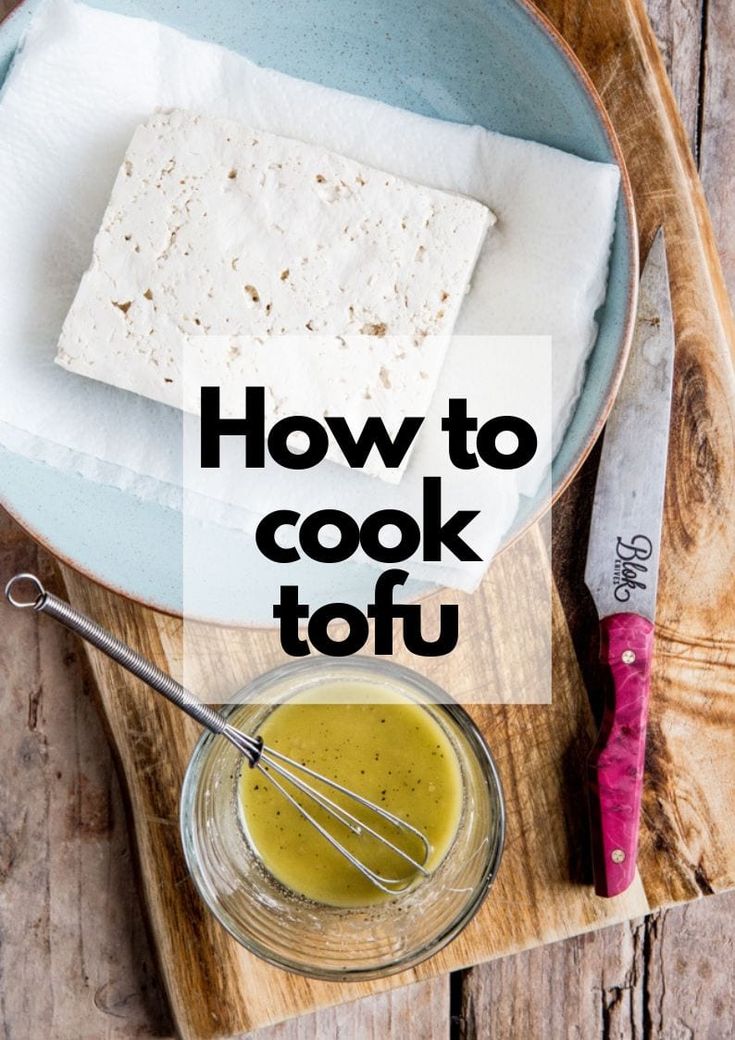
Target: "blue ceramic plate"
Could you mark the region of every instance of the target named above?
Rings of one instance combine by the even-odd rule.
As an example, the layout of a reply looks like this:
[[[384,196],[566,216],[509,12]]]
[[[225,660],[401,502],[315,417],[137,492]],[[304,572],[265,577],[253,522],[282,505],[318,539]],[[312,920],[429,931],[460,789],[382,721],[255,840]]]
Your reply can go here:
[[[261,0],[109,0],[96,6],[157,19],[197,37],[217,42],[286,73],[373,98],[430,116],[463,121],[554,146],[592,160],[623,163],[611,126],[589,81],[563,42],[530,6],[519,0],[401,0]],[[137,500],[127,494],[4,452],[1,458],[0,494],[4,505],[41,543],[78,570],[136,600],[173,613],[182,613],[182,519],[180,513]],[[582,396],[553,467],[554,494],[558,495],[573,477],[600,431],[615,394],[628,349],[637,284],[637,246],[630,188],[624,170],[607,299],[599,314],[599,336],[590,361]],[[271,592],[264,598],[258,591],[279,585],[283,576],[268,573],[249,539],[233,531],[203,527],[192,536],[200,540],[213,579],[186,600],[186,614],[228,622],[270,624]],[[304,569],[292,576],[319,599],[334,598],[360,603],[375,581],[372,568],[346,565],[336,568]],[[4,77],[17,44],[39,0],[27,0],[0,28],[0,83]],[[505,539],[508,545],[539,513],[544,503],[528,501]],[[325,571],[329,572],[330,588],[323,587]],[[409,592],[416,594],[426,588],[415,584]]]

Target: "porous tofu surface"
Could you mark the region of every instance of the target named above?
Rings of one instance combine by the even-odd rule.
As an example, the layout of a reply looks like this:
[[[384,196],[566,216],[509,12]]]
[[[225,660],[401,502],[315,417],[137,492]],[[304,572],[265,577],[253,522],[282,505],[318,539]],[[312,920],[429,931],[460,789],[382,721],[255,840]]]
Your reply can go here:
[[[93,258],[66,319],[56,359],[66,369],[189,411],[198,412],[201,380],[267,384],[271,420],[306,409],[312,415],[345,414],[353,421],[378,413],[394,428],[403,416],[426,414],[451,334],[493,215],[484,205],[466,197],[425,187],[313,146],[227,121],[176,110],[156,112],[136,130],[118,175],[94,245]],[[366,470],[386,478],[377,460]]]

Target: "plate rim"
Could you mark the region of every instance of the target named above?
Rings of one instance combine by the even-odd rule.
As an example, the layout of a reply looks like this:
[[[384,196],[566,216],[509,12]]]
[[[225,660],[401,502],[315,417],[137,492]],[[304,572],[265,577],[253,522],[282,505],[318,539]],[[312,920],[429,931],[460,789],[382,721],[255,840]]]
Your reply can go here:
[[[605,397],[592,427],[557,486],[553,487],[548,501],[542,501],[513,534],[503,542],[490,563],[490,567],[549,513],[577,476],[600,436],[618,393],[631,348],[638,300],[639,268],[639,241],[635,201],[630,177],[618,136],[606,107],[593,81],[572,48],[547,16],[530,0],[513,0],[517,7],[542,32],[561,55],[592,104],[620,172],[620,192],[627,218],[626,234],[628,265],[626,284],[627,309],[614,366]],[[59,549],[51,538],[40,533],[29,519],[23,516],[9,504],[0,485],[0,505],[29,537],[57,561],[98,586],[136,605],[174,618],[214,625],[218,627],[273,631],[272,626],[254,625],[242,621],[203,617],[175,609],[171,605],[133,594],[114,582],[106,579]],[[22,13],[27,0],[20,0],[0,21],[0,30]],[[445,591],[442,587],[428,591],[417,597],[415,601],[426,601]]]

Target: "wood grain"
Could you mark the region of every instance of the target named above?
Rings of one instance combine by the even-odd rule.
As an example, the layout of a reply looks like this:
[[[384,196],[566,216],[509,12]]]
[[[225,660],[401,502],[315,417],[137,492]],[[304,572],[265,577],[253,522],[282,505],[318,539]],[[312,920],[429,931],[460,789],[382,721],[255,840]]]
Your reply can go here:
[[[735,903],[735,892],[724,896],[653,915],[647,918],[543,947],[472,970],[464,982],[457,1019],[459,1040],[510,1040],[515,1037],[548,1040],[728,1040],[733,1036],[733,968],[735,953],[731,924]]]
[[[647,0],[646,8],[678,109],[690,149],[696,161],[698,157],[701,134],[700,82],[704,57],[705,38],[702,29],[705,12],[705,0]]]
[[[644,800],[646,834],[639,861],[652,905],[676,901],[732,885],[735,833],[724,835],[724,846],[703,838],[735,789],[733,771],[719,769],[735,723],[733,688],[733,614],[735,610],[731,580],[735,543],[732,526],[733,496],[733,319],[703,196],[692,157],[650,28],[640,3],[630,0],[607,6],[603,35],[591,4],[570,29],[569,41],[594,74],[614,123],[618,125],[634,189],[644,247],[660,221],[666,225],[677,337],[677,358],[656,651],[648,761],[649,782]],[[610,77],[599,71],[607,60],[626,64],[628,76]],[[543,10],[560,20],[569,5],[547,0]],[[656,869],[667,850],[673,852],[671,872]],[[691,742],[693,720],[699,719],[701,739]],[[679,767],[679,780],[672,785],[672,761]],[[645,56],[645,63],[634,63],[634,50]]]
[[[650,28],[638,1],[578,4],[551,0],[543,5],[594,73],[619,131],[636,193],[644,248],[658,223],[666,221],[678,342],[678,364],[657,649],[641,868],[646,894],[651,906],[674,902],[733,884],[735,835],[723,824],[734,788],[732,770],[722,766],[722,752],[732,730],[731,668],[733,607],[728,580],[735,548],[732,537],[732,320],[696,173]],[[493,735],[508,796],[511,823],[508,850],[497,888],[478,919],[451,948],[411,978],[560,936],[648,907],[640,886],[623,898],[624,907],[596,903],[583,885],[586,837],[574,793],[581,789],[579,768],[591,735],[579,673],[569,655],[569,635],[559,601],[555,599],[555,705],[544,710],[543,739],[531,709],[481,709],[476,715]],[[158,843],[173,856],[172,839],[146,825],[150,814],[170,821],[175,813],[160,785],[143,776],[146,748],[135,744],[126,726],[133,713],[133,737],[143,719],[120,694],[121,679],[104,662],[92,661],[128,777],[149,905],[162,954],[163,972],[175,1016],[184,1035],[216,1035],[341,998],[335,987],[277,977],[213,934],[211,922],[186,915],[193,906],[185,881],[174,894],[169,889],[171,864],[162,866]],[[173,666],[179,654],[170,651],[174,631],[143,611],[120,605],[120,623],[153,655]],[[96,614],[112,620],[118,606],[111,597],[66,574],[71,596]],[[166,744],[184,753],[188,737],[184,725],[166,720],[164,706],[153,710],[166,734]],[[219,1020],[214,1021],[203,1006],[191,1007],[187,995],[208,982]],[[232,632],[220,646],[246,669],[247,655]],[[237,971],[227,974],[227,964],[248,973],[249,1003]],[[208,965],[214,962],[225,968],[215,976]],[[194,941],[200,957],[185,956]],[[513,568],[511,553],[499,565]],[[267,1008],[258,998],[268,992]]]
[[[584,755],[593,737],[585,691],[574,658],[567,653],[554,658],[555,704],[514,708],[471,706],[470,711],[491,737],[510,807],[504,863],[492,894],[475,920],[450,947],[416,970],[380,982],[343,985],[314,982],[271,969],[239,948],[207,914],[188,880],[177,841],[178,781],[197,733],[193,725],[93,650],[89,655],[104,713],[127,780],[144,891],[158,945],[163,978],[179,1030],[186,1037],[226,1036],[297,1013],[419,979],[566,934],[572,920],[578,931],[641,914],[648,906],[639,881],[617,900],[597,900],[589,886],[588,839],[577,797],[583,783]],[[181,623],[130,605],[65,569],[64,578],[70,598],[87,613],[104,619],[114,631],[173,674],[181,668]],[[205,663],[228,658],[244,676],[252,666],[253,636],[241,630],[212,629]],[[560,604],[555,598],[554,633],[557,645],[569,637]],[[525,562],[529,548],[518,545],[502,559],[504,582],[516,558]],[[514,636],[510,624],[494,635],[512,647]],[[546,551],[538,529],[532,533],[540,559]],[[165,753],[164,770],[152,766]],[[541,710],[545,739],[538,732]],[[190,996],[207,992],[207,1002]]]
[[[485,964],[463,974],[459,988],[461,1037],[510,1036],[518,1022],[524,1024],[524,1034],[536,1040],[554,1040],[561,1036],[612,1038],[725,1038],[733,1034],[735,952],[731,926],[735,897],[733,893],[656,913],[644,922],[635,921],[515,957]],[[665,0],[648,0],[648,9],[692,149],[708,167],[701,171],[731,297],[735,284],[735,221],[723,205],[735,192],[735,177],[730,159],[735,143],[735,98],[732,85],[732,60],[735,49],[735,5],[718,0],[708,5],[708,18],[703,18],[702,4]],[[583,529],[597,463],[596,451],[554,513],[556,583],[570,592],[564,603],[570,623],[582,647],[596,621],[585,598],[570,595],[582,580],[571,548],[577,531]],[[548,991],[565,993],[564,1002],[545,999]],[[527,995],[541,989],[544,999],[532,1002]],[[593,671],[589,660],[584,671]]]
[[[446,976],[397,989],[392,992],[352,1002],[301,1017],[297,1019],[250,1033],[249,1040],[361,1040],[450,1040],[450,1003],[449,980]]]
[[[732,57],[735,52],[735,10],[729,0],[710,0],[703,26],[705,37],[703,49],[704,63],[700,101],[701,119],[699,155],[701,176],[709,205],[715,234],[726,275],[726,281],[731,299],[735,299],[735,235],[733,231],[733,214],[735,210],[735,179],[731,176],[732,157],[735,152],[735,64]]]
[[[722,970],[721,960],[733,963],[732,939],[721,916],[734,906],[731,896],[721,911],[718,899],[653,917],[649,924],[608,930],[473,970],[465,981],[462,1006],[466,1035],[501,1037],[614,1036],[725,1037],[732,1006],[732,971]],[[166,1027],[159,999],[146,1000],[153,986],[140,919],[135,913],[112,918],[107,929],[98,912],[99,893],[88,892],[95,915],[83,919],[77,907],[84,905],[93,875],[83,854],[59,855],[58,845],[82,843],[88,809],[76,813],[71,831],[64,838],[40,825],[28,831],[17,799],[10,798],[0,813],[0,895],[14,897],[10,939],[4,913],[1,958],[4,1005],[0,1019],[12,1036],[149,1036]],[[258,1034],[276,1040],[338,1035],[359,1040],[372,1034],[418,1036],[445,1036],[447,987],[443,980],[371,999],[376,1018],[368,1019],[365,1002],[357,1002]],[[594,459],[556,516],[555,570],[573,634],[577,636],[589,623],[578,585],[578,548],[594,466]],[[717,192],[733,185],[723,174],[725,152],[709,143],[708,126],[724,141],[731,141],[733,118],[728,118],[726,70],[720,65],[722,86],[709,96],[709,124],[704,103],[700,129],[704,184]],[[697,49],[691,35],[698,6],[673,3],[662,25],[671,36],[671,61],[683,84],[693,83]],[[67,739],[59,760],[47,754],[38,760],[33,789],[43,790],[43,799],[30,805],[37,819],[46,817],[54,761],[71,770],[70,785],[82,786],[75,773],[74,745],[81,739],[77,730],[87,731],[85,715],[74,714],[74,741]],[[697,795],[678,790],[669,762],[660,782],[663,812],[674,806],[674,824],[685,830],[685,839],[706,840],[713,815],[708,803],[692,833],[677,804]],[[41,674],[51,680],[64,709],[71,700],[77,679],[59,682],[56,663],[67,644],[58,634],[48,635]],[[708,4],[709,54],[718,45],[721,63],[732,35],[732,8],[722,1]],[[110,898],[125,908],[135,906],[127,860],[119,854],[109,872]],[[21,706],[37,702],[36,671],[13,668],[10,683]],[[93,985],[107,967],[124,997],[100,1006],[90,999]],[[704,688],[720,651],[714,640],[694,645],[705,657],[695,670],[695,689]],[[80,759],[89,772],[109,773],[97,730]],[[669,727],[692,733],[692,719],[680,718],[682,698],[674,696],[664,715]],[[26,907],[28,891],[49,890],[38,927]],[[566,789],[573,793],[584,737],[574,742]],[[685,108],[687,141],[697,138],[696,103]],[[581,0],[568,14],[567,27],[570,36],[584,22]],[[526,709],[526,740],[540,740],[533,712],[547,712],[543,709]],[[571,876],[585,876],[581,850],[570,854]],[[64,982],[49,995],[49,977],[55,980],[63,947]],[[65,924],[50,937],[43,929],[43,913]],[[27,735],[16,729],[5,746],[17,754]],[[688,772],[698,767],[686,747],[676,749]],[[693,886],[700,891],[713,888],[707,866]],[[28,644],[13,629],[9,636],[22,657]],[[720,668],[721,699],[729,696],[727,667]],[[661,856],[664,868],[680,847],[664,845]],[[112,829],[104,840],[114,843],[121,813],[115,809]],[[172,633],[158,623],[158,638],[171,647]],[[553,717],[543,739],[553,740],[558,725]],[[20,872],[28,869],[28,860],[36,861],[32,883]],[[659,15],[666,14],[664,0],[651,0]],[[513,844],[524,841],[526,826],[519,826]],[[728,717],[715,720],[727,738]],[[563,921],[567,933],[578,926],[573,918]],[[722,207],[720,235],[729,234]],[[17,534],[7,536],[13,545],[26,544]],[[591,657],[582,658],[585,671],[592,670]],[[728,845],[718,851],[725,861],[730,854]],[[712,725],[708,727],[704,746],[710,746]],[[707,176],[703,161],[708,148],[710,157]],[[437,1026],[437,1033],[426,1033],[427,1022]],[[77,901],[69,896],[73,888],[81,893]],[[27,950],[20,965],[17,950]],[[567,1006],[556,998],[565,991]],[[543,970],[532,968],[539,958]]]
[[[723,768],[723,753],[732,728],[730,688],[732,605],[729,582],[734,546],[730,535],[733,380],[731,347],[732,319],[699,184],[651,30],[639,3],[544,4],[597,77],[614,122],[618,123],[635,190],[644,247],[665,218],[679,346],[672,462],[668,487],[656,681],[654,685],[649,776],[640,864],[650,904],[672,903],[733,884],[735,854],[732,832],[723,825],[732,793],[732,773]],[[585,878],[580,858],[587,843],[580,822],[580,761],[590,735],[579,674],[571,657],[567,624],[555,599],[555,702],[537,725],[524,708],[477,710],[477,717],[493,736],[508,797],[511,825],[505,861],[496,891],[472,926],[447,951],[415,974],[444,969],[600,924],[614,908],[591,902],[586,888],[572,883]],[[272,978],[267,1009],[258,1005],[263,966],[242,961],[251,983],[250,1003],[234,976],[220,978],[215,1007],[227,1007],[230,1018],[212,1025],[202,1010],[187,1007],[187,988],[207,964],[183,965],[180,957],[169,959],[163,942],[163,972],[177,1022],[194,1037],[237,1027],[339,998],[332,987]],[[164,920],[166,909],[155,905],[160,892],[158,859],[142,813],[135,821],[154,922]],[[119,743],[138,809],[165,797],[142,779],[135,748]],[[72,597],[95,613],[114,618],[114,602],[67,574]],[[125,702],[108,697],[114,682],[107,665],[95,661],[107,713],[115,716],[120,737],[125,737]],[[232,631],[220,646],[247,671],[247,655]],[[648,905],[640,887],[625,896],[627,914]],[[147,648],[157,654],[162,633],[152,617]],[[215,938],[217,957],[229,965],[245,956],[238,951],[226,953]],[[197,939],[210,938],[205,921],[198,923]],[[165,644],[177,639],[171,623],[166,622]],[[692,740],[692,718],[698,718],[698,740]],[[181,653],[164,654],[170,668]],[[513,566],[513,556],[506,554],[499,566]],[[555,821],[565,820],[566,833],[559,834]],[[267,664],[268,647],[256,663]],[[508,877],[513,880],[508,914]]]
[[[85,681],[78,644],[57,626],[38,626],[36,617],[3,609],[1,617],[0,687],[4,720],[0,730],[0,1037],[37,1038],[105,1037],[114,1040],[139,1036],[170,1035],[171,1026],[149,943],[131,864],[129,841],[119,786],[95,705],[92,684]],[[0,574],[34,570],[50,581],[54,575],[47,557],[0,510]]]

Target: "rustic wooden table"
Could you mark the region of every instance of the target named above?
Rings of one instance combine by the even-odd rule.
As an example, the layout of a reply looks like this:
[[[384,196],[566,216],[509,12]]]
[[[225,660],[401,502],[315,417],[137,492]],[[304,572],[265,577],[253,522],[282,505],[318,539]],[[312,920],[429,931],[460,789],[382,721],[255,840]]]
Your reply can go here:
[[[24,616],[2,612],[0,682],[4,715],[0,741],[0,1018],[3,1038],[58,1040],[171,1036],[171,1025],[145,929],[131,861],[121,796],[108,748],[74,640],[54,626],[38,626]],[[254,1034],[260,1040],[362,1040],[478,1038],[482,1040],[655,1037],[670,1040],[735,1037],[735,945],[731,923],[735,899],[733,892],[460,973],[319,1013]],[[735,175],[731,158],[735,150],[735,4],[730,0],[647,0],[704,184],[731,292],[735,296]],[[26,568],[49,572],[51,563],[5,514],[0,513],[0,575]],[[0,15],[13,4],[0,0]]]

